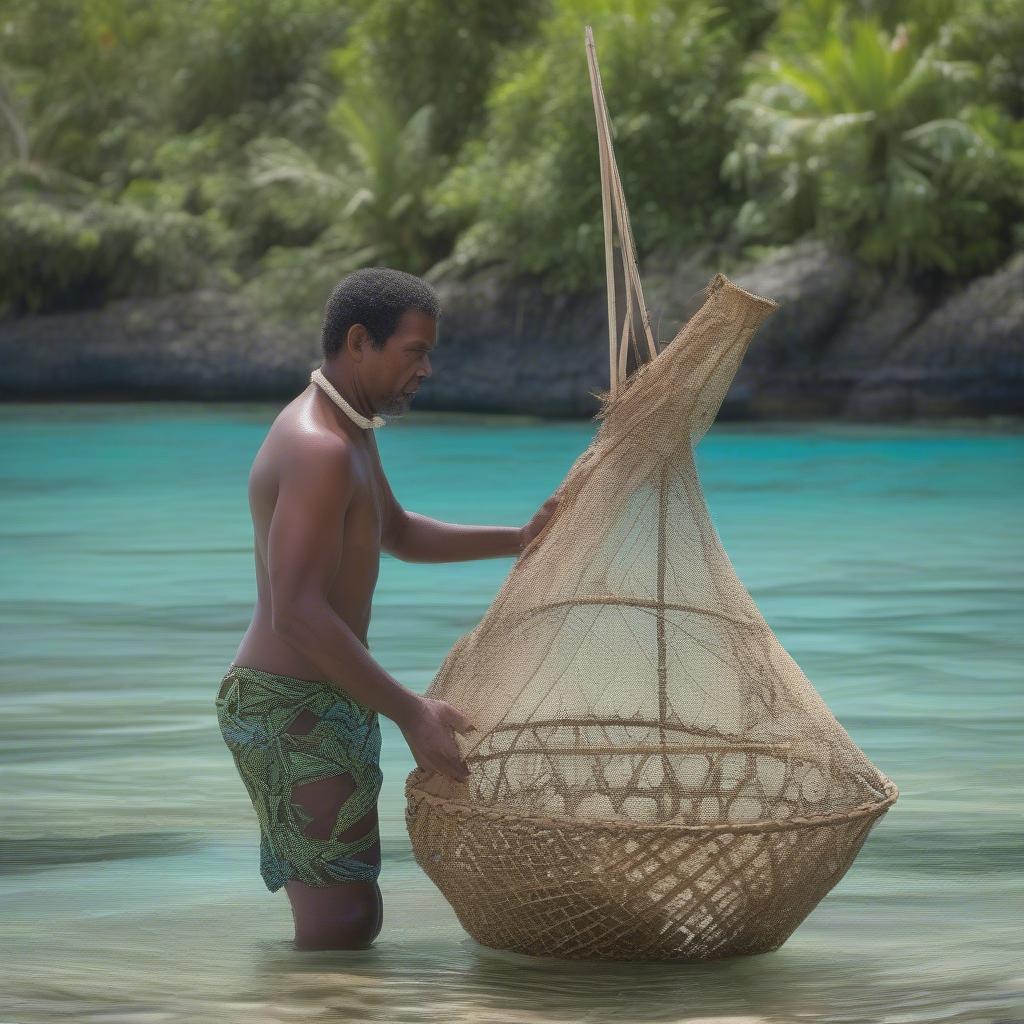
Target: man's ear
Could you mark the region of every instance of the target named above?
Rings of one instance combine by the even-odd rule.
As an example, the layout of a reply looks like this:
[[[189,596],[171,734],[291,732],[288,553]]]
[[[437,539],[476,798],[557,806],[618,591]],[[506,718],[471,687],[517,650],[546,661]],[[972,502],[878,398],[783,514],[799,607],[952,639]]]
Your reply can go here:
[[[363,354],[363,349],[371,344],[371,338],[369,333],[365,326],[357,323],[350,326],[346,336],[346,347],[352,357],[356,362],[361,361]]]

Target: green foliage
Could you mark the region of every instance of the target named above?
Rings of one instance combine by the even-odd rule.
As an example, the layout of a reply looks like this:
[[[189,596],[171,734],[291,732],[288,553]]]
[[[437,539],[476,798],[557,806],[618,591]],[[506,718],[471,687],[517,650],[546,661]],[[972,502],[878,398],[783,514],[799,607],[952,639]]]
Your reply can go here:
[[[366,264],[383,264],[422,274],[450,252],[456,233],[456,221],[432,201],[432,192],[467,134],[481,123],[497,51],[528,34],[539,0],[508,6],[481,5],[473,0],[382,0],[366,6],[341,47],[330,52],[329,64],[342,93],[325,111],[316,145],[299,146],[283,138],[267,140],[253,155],[246,179],[252,196],[276,209],[307,195],[317,209],[331,211],[321,233],[307,245],[296,248],[283,233],[266,251],[250,290],[257,297],[270,295],[292,315],[319,304],[341,274]]]
[[[252,290],[254,295],[273,294],[280,306],[295,315],[312,304],[319,306],[340,275],[364,265],[384,265],[423,274],[449,251],[453,238],[430,204],[427,195],[439,176],[439,165],[429,151],[434,108],[426,104],[404,121],[385,96],[368,93],[360,96],[349,94],[333,106],[328,121],[329,137],[335,140],[340,156],[333,165],[284,140],[269,141],[255,153],[248,180],[258,195],[277,197],[270,202],[281,203],[290,197],[307,197],[316,208],[329,203],[335,213],[320,235],[306,247],[271,246],[262,260],[260,275]]]
[[[365,6],[342,47],[332,51],[329,62],[342,94],[327,110],[318,147],[300,152],[279,150],[256,179],[280,195],[283,183],[290,182],[294,192],[311,189],[333,205],[333,221],[306,254],[274,246],[262,264],[291,307],[307,301],[312,287],[329,292],[330,278],[367,263],[385,264],[421,274],[450,253],[458,226],[457,219],[432,201],[432,190],[456,156],[465,138],[481,125],[499,51],[528,36],[546,0],[529,0],[515,5],[489,5],[470,0],[380,0]]]
[[[955,17],[948,23],[946,47],[951,57],[973,61],[979,67],[983,80],[985,97],[1017,122],[1024,118],[1024,3],[1015,0],[960,0]]]
[[[172,36],[176,39],[179,58],[173,73],[169,95],[169,115],[178,131],[191,131],[209,118],[227,117],[246,108],[266,105],[265,115],[278,122],[274,115],[309,101],[308,85],[325,81],[329,51],[342,43],[351,19],[349,5],[333,0],[175,0]]]
[[[478,0],[377,0],[364,6],[343,47],[332,55],[332,65],[346,93],[360,95],[374,94],[398,123],[407,123],[425,103],[433,106],[429,136],[430,154],[444,165],[458,150],[467,135],[481,125],[486,99],[493,81],[495,60],[503,50],[514,48],[531,36],[540,17],[549,5],[547,0],[519,0],[515,3],[482,3]]]
[[[5,200],[0,210],[0,313],[12,315],[101,305],[110,299],[135,294],[155,294],[192,288],[207,282],[209,266],[224,256],[231,243],[222,225],[213,217],[195,217],[153,200],[141,187],[133,197],[111,204],[85,183],[15,169],[9,170],[0,181]]]
[[[811,233],[841,241],[864,262],[888,269],[905,278],[937,271],[946,275],[971,275],[993,267],[1007,252],[1013,239],[1005,218],[1008,202],[1021,186],[998,143],[1012,134],[994,106],[982,112],[973,105],[984,96],[979,67],[971,61],[948,58],[948,33],[940,29],[929,42],[929,32],[902,23],[890,35],[875,18],[849,18],[844,4],[818,0],[783,18],[768,50],[748,60],[750,80],[743,95],[729,103],[737,140],[722,169],[726,178],[748,197],[736,220],[743,240],[786,241]]]
[[[489,99],[487,130],[465,148],[460,161],[437,192],[437,202],[465,225],[452,257],[457,263],[507,259],[520,269],[544,275],[551,288],[577,288],[600,281],[603,272],[601,206],[596,133],[582,30],[588,21],[593,25],[604,86],[612,116],[617,154],[640,253],[667,243],[676,247],[714,235],[724,220],[717,172],[729,143],[720,106],[735,89],[735,75],[742,58],[733,22],[723,7],[687,2],[661,3],[646,0],[587,2],[566,0],[545,20],[535,42],[503,55],[496,86]]]
[[[368,93],[344,97],[332,111],[332,121],[340,137],[346,140],[349,159],[349,195],[341,214],[355,241],[372,250],[375,261],[391,265],[402,264],[412,272],[424,272],[445,253],[452,243],[435,223],[426,195],[438,176],[438,162],[431,159],[430,139],[435,110],[429,103],[418,109],[405,121],[384,97]]]
[[[0,75],[19,102],[31,158],[95,182],[112,166],[129,163],[152,143],[155,133],[147,113],[160,87],[149,55],[159,46],[166,27],[161,7],[141,0],[37,0],[14,3],[9,0],[0,9]]]
[[[415,271],[493,262],[541,276],[552,291],[596,285],[603,279],[600,177],[583,30],[592,23],[614,129],[614,140],[641,256],[709,244],[724,257],[740,247],[753,254],[813,233],[844,244],[863,261],[912,277],[960,278],[990,270],[1024,239],[1024,5],[1015,0],[534,0],[503,5],[464,0],[69,0],[0,0],[0,307],[6,314],[90,305],[115,296],[192,287],[204,281],[238,282],[271,310],[316,311],[340,274],[376,262]]]
[[[284,159],[311,161],[312,157],[298,144],[286,138],[253,134],[246,115],[233,115],[225,120],[211,121],[187,135],[173,137],[158,148],[153,156],[153,172],[162,191],[185,211],[196,214],[212,213],[229,228],[235,239],[235,251],[241,272],[253,272],[265,252],[274,245],[304,246],[312,243],[331,223],[335,212],[321,190],[294,186],[275,179],[267,168]]]

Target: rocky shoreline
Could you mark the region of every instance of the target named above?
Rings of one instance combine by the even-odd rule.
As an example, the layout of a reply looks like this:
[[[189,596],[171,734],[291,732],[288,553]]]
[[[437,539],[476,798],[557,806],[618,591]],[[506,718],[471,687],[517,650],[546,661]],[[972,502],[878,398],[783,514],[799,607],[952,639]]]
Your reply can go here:
[[[1024,252],[993,274],[976,280],[938,305],[870,274],[816,241],[791,246],[766,262],[726,275],[740,286],[779,301],[780,307],[757,332],[720,412],[719,419],[844,419],[867,422],[959,417],[1024,416]],[[321,362],[316,332],[262,318],[242,296],[205,290],[159,298],[120,300],[101,309],[0,320],[0,398],[8,400],[287,400],[307,385],[310,370]],[[515,279],[493,267],[465,277],[445,276],[434,281],[444,304],[432,376],[416,399],[415,409],[590,418],[599,406],[592,393],[607,387],[607,332],[604,289],[574,296],[546,295],[537,282]],[[696,258],[685,264],[644,267],[645,290],[658,342],[666,343],[699,302],[700,291],[718,269]]]

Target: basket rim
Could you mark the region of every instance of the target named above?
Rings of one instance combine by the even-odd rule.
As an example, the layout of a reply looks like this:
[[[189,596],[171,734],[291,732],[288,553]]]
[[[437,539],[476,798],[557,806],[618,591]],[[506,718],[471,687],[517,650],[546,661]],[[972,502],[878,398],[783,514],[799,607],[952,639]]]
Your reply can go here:
[[[614,831],[636,831],[704,835],[758,832],[764,833],[807,828],[827,827],[871,816],[879,816],[896,802],[900,792],[894,782],[883,775],[884,798],[858,805],[846,811],[828,814],[795,816],[784,819],[763,819],[752,821],[705,823],[637,822],[626,820],[597,820],[579,819],[566,816],[545,816],[524,814],[509,810],[492,808],[430,794],[420,789],[415,783],[427,773],[417,767],[410,772],[405,785],[407,804],[414,799],[428,804],[433,808],[455,814],[513,821],[546,827]]]

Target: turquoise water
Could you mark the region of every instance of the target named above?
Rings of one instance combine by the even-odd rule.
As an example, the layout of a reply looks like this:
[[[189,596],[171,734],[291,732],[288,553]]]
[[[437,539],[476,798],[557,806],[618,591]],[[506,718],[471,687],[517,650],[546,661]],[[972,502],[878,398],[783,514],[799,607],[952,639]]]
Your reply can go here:
[[[0,992],[3,1021],[460,1021],[544,1024],[555,1021],[1008,1021],[1024,1018],[1022,723],[1024,434],[966,427],[916,428],[776,424],[716,425],[702,443],[697,458],[714,522],[737,571],[773,628],[857,743],[900,786],[901,799],[875,829],[851,870],[780,950],[763,956],[693,965],[559,963],[491,951],[473,943],[412,858],[403,820],[403,782],[413,763],[398,731],[385,719],[382,805],[384,927],[373,950],[302,954],[291,947],[291,917],[285,893],[268,894],[259,877],[255,816],[213,719],[213,694],[249,620],[254,596],[246,474],[278,406],[170,404],[9,404],[0,408],[0,750],[3,829],[0,844],[0,928],[7,979]],[[377,434],[392,488],[405,507],[449,521],[519,525],[550,495],[591,435],[595,424],[414,413]],[[399,680],[422,692],[453,642],[477,622],[512,565],[511,558],[443,565],[405,564],[384,556],[369,635],[374,656]]]

